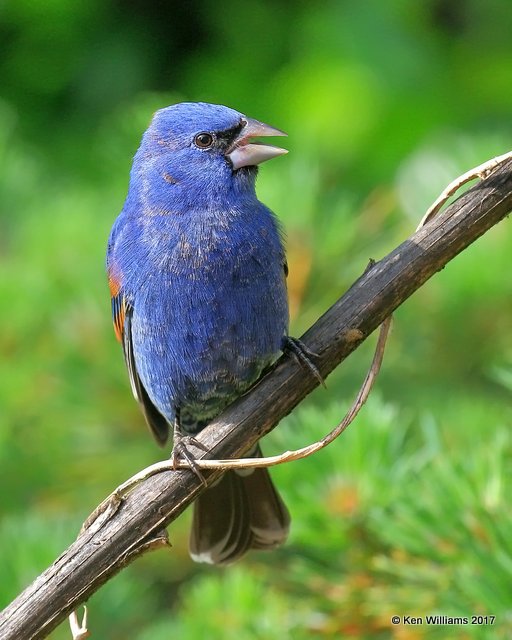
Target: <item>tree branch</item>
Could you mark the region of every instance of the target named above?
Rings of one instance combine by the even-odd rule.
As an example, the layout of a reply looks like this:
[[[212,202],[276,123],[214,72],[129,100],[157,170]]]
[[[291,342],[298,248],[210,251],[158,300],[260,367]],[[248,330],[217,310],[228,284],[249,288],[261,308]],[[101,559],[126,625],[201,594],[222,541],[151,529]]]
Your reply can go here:
[[[92,520],[68,549],[0,614],[0,637],[4,640],[43,638],[104,583],[141,553],[167,544],[166,527],[194,500],[203,487],[191,470],[165,471],[144,481],[122,500],[109,502]],[[318,354],[315,363],[324,378],[363,341],[404,301],[429,278],[512,210],[512,159],[504,163],[439,215],[366,272],[301,338],[310,350]],[[239,456],[270,430],[318,385],[318,381],[292,358],[284,356],[252,390],[237,401],[200,433],[199,438],[210,452],[207,457],[224,458]],[[207,483],[211,483],[220,473],[205,471]]]

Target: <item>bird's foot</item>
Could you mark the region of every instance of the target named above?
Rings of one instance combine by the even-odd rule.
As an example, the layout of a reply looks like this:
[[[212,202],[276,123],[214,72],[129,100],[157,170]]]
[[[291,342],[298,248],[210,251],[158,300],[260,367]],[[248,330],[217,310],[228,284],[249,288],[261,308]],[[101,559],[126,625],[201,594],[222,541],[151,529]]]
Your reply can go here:
[[[319,370],[312,360],[313,357],[318,357],[318,354],[310,350],[302,341],[297,338],[294,338],[290,336],[286,336],[283,338],[282,351],[285,353],[290,353],[297,361],[305,366],[319,382],[324,387],[326,387],[325,382]]]
[[[175,470],[177,469],[181,461],[185,461],[190,470],[198,477],[202,484],[206,486],[206,481],[197,464],[194,456],[190,451],[190,447],[194,447],[202,451],[207,452],[208,450],[202,443],[192,436],[185,436],[175,430],[174,433],[174,442],[171,454],[172,465]]]

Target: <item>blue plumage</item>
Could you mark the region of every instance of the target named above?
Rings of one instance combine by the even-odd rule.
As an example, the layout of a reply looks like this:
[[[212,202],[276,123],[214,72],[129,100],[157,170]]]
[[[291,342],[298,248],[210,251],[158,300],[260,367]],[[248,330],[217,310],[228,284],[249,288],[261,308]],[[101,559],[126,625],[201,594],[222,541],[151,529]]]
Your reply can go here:
[[[251,137],[283,133],[224,106],[201,103],[182,103],[157,111],[134,158],[127,199],[109,238],[107,264],[116,332],[123,345],[132,388],[158,441],[165,442],[168,429],[178,418],[181,429],[193,434],[256,381],[263,369],[276,359],[288,331],[288,311],[285,278],[285,255],[277,221],[271,211],[258,201],[255,193],[256,165],[286,151],[269,145],[254,144]],[[215,552],[210,538],[195,555],[214,563],[233,560],[250,547],[274,546],[287,536],[287,511],[274,490],[283,532],[273,534],[272,543],[254,542],[254,532],[244,533],[247,540],[233,551],[233,530]]]

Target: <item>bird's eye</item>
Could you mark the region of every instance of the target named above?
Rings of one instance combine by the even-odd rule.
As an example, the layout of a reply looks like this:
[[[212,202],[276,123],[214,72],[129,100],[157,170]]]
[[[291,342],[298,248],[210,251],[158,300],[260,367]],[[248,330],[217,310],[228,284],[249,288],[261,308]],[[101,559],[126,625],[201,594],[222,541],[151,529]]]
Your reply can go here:
[[[214,138],[211,133],[203,132],[196,135],[194,139],[194,144],[199,148],[205,149],[211,147],[214,142]]]

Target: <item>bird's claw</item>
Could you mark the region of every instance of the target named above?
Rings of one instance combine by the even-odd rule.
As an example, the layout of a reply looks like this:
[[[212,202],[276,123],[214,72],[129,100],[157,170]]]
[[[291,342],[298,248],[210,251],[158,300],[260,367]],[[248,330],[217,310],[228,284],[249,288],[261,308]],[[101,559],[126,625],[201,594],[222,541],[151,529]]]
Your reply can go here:
[[[175,432],[173,449],[171,455],[172,464],[174,470],[178,469],[180,462],[184,460],[190,469],[195,474],[204,486],[206,486],[206,481],[197,464],[195,458],[189,449],[190,445],[207,453],[208,449],[202,443],[192,436],[181,436],[177,437]]]
[[[312,360],[311,357],[318,357],[318,354],[310,350],[300,339],[287,336],[283,340],[282,350],[286,353],[290,353],[297,361],[307,367],[312,374],[319,382],[324,387],[326,387],[325,382],[319,370]]]

